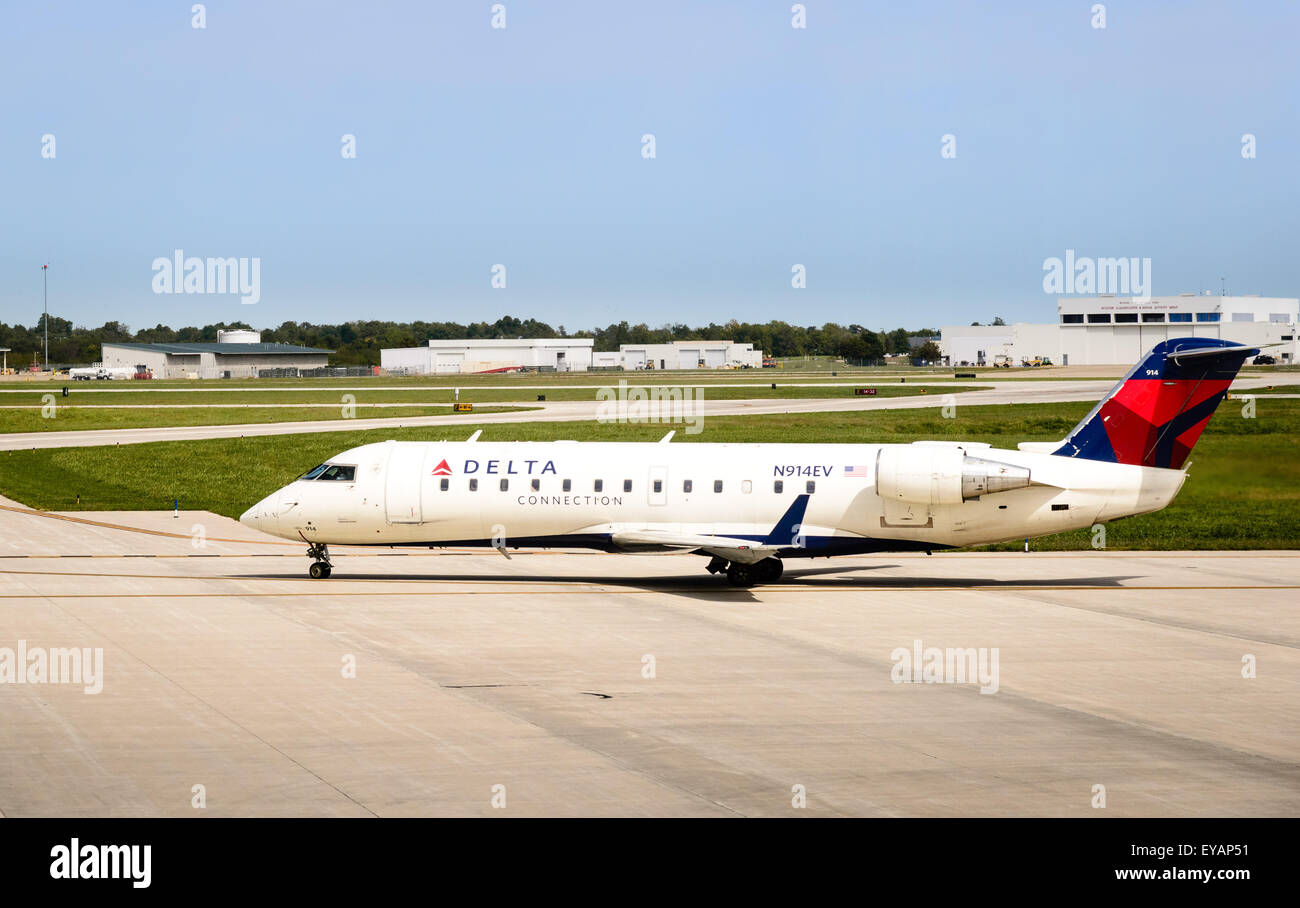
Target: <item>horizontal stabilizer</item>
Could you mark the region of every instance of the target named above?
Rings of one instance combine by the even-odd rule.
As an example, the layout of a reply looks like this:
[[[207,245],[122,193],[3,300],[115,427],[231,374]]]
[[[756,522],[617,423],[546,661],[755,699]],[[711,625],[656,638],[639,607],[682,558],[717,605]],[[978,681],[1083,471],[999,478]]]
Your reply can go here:
[[[1241,353],[1247,356],[1259,353],[1259,348],[1248,345],[1233,345],[1220,347],[1203,347],[1191,349],[1180,349],[1168,355],[1176,362],[1190,358],[1213,356],[1235,353]]]

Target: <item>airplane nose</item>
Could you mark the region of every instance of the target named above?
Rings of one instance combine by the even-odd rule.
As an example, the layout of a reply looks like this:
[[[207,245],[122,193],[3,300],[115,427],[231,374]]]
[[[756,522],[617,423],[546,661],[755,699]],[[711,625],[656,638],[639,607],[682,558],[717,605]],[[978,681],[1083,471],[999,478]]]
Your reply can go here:
[[[258,502],[243,513],[239,518],[241,523],[268,533],[274,534],[278,527],[278,517],[279,511],[277,503],[281,492],[277,491]]]

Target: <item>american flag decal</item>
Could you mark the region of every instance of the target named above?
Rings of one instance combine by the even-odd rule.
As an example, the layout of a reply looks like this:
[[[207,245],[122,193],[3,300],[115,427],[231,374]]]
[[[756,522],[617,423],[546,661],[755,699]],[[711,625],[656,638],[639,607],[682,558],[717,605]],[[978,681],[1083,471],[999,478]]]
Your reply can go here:
[[[868,467],[864,465],[846,465],[844,468],[844,474],[845,478],[866,478],[868,475]]]

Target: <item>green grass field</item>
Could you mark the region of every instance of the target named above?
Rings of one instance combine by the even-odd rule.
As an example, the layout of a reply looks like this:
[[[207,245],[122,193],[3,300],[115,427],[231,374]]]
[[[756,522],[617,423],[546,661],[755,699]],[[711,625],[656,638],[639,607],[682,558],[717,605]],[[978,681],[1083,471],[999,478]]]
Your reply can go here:
[[[459,440],[481,427],[484,440],[552,440],[653,441],[663,436],[665,426],[604,425],[593,422],[547,422],[477,426],[468,420],[463,426],[309,434],[0,453],[0,493],[35,508],[75,511],[78,493],[82,510],[165,509],[177,498],[182,508],[211,510],[232,517],[305,470],[346,448],[390,438],[414,440]],[[1108,529],[1109,549],[1243,549],[1300,548],[1300,400],[1256,401],[1256,418],[1243,418],[1238,400],[1224,403],[1193,452],[1189,479],[1173,505],[1159,513],[1114,522]],[[1093,405],[1091,403],[963,407],[956,419],[943,419],[936,410],[798,414],[710,418],[699,436],[678,435],[673,443],[724,442],[907,442],[923,439],[980,440],[1007,448],[1022,440],[1061,439]],[[1034,550],[1088,549],[1091,535],[1081,531],[1033,540]]]
[[[773,381],[825,381],[856,380],[867,377],[880,381],[907,379],[953,379],[955,371],[967,372],[980,370],[895,367],[854,370],[841,368],[833,369],[646,370],[469,374],[395,375],[313,378],[178,379],[141,381],[104,381],[80,382],[58,377],[47,380],[12,376],[0,378],[0,390],[60,391],[65,384],[70,390],[118,392],[167,389],[180,389],[188,391],[221,390],[401,388],[457,388],[488,387],[555,388],[567,386],[597,386],[626,380],[629,384],[708,385],[741,382],[761,385]],[[1006,370],[990,370],[990,376],[1007,374]]]
[[[1300,384],[1279,384],[1251,390],[1233,393],[1237,396],[1252,395],[1287,394],[1295,394],[1300,393]]]
[[[54,397],[54,417],[45,418],[41,393],[5,394],[0,401],[0,433],[47,432],[99,429],[213,425],[342,419],[342,392],[309,390],[153,392],[151,391],[72,392],[68,398]],[[454,389],[412,389],[347,392],[356,405],[355,418],[377,418],[450,414]],[[854,387],[770,388],[770,383],[756,387],[705,387],[702,392],[705,400],[853,397]],[[473,403],[480,412],[496,412],[529,408],[493,405],[509,402],[536,403],[537,392],[477,388],[460,390],[459,401]],[[874,384],[878,397],[899,397],[941,392],[903,383],[886,385]],[[545,392],[547,401],[596,400],[594,388],[564,388]],[[976,390],[967,385],[944,385],[942,394]],[[406,406],[383,408],[381,403],[402,403]],[[288,404],[314,405],[294,408]]]
[[[70,407],[58,408],[55,418],[42,418],[40,410],[0,410],[0,430],[6,433],[71,431],[179,426],[202,426],[332,420],[347,418],[399,418],[435,415],[461,416],[468,421],[474,420],[474,413],[454,414],[449,403],[432,403],[426,406],[382,407],[357,407],[353,417],[344,417],[340,404],[334,403],[328,406],[267,408],[254,406],[177,408],[97,409]],[[524,406],[475,406],[478,413],[509,412],[536,409]]]

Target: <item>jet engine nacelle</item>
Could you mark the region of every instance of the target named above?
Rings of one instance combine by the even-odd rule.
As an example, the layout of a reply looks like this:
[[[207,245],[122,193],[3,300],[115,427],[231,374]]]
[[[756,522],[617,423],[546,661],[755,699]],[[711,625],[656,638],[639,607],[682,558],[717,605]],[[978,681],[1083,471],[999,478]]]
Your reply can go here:
[[[989,494],[1028,487],[1031,481],[1029,468],[968,456],[961,447],[943,445],[900,445],[880,448],[876,464],[876,492],[884,499],[931,505],[954,505]]]

